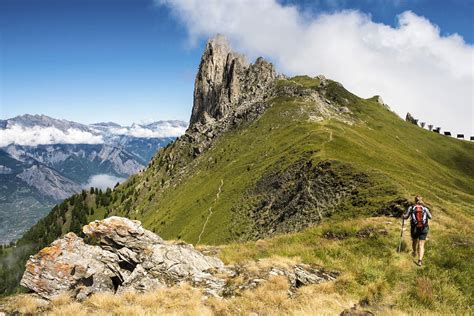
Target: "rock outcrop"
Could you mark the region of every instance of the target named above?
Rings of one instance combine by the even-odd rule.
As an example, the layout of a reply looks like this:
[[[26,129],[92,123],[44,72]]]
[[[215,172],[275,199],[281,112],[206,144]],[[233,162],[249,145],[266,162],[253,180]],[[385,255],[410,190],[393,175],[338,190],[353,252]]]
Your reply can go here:
[[[287,277],[291,285],[295,289],[303,285],[322,282],[328,280],[334,280],[337,274],[329,273],[314,267],[300,264],[289,267],[277,267],[246,270],[240,266],[225,266],[220,259],[202,254],[189,244],[166,242],[155,234],[143,228],[140,222],[114,216],[100,221],[95,221],[83,227],[83,233],[87,236],[83,239],[72,233],[67,234],[39,252],[28,260],[21,284],[44,298],[49,299],[67,291],[80,300],[95,292],[120,292],[131,290],[142,292],[162,287],[172,286],[186,282],[194,286],[203,288],[206,294],[216,296],[233,295],[242,290],[254,287],[271,277],[279,275]]]
[[[418,119],[416,119],[409,113],[407,113],[406,116],[405,121],[411,123],[415,125],[418,125]]]
[[[357,198],[358,190],[367,189],[372,185],[367,174],[361,173],[346,165],[339,165],[330,161],[323,161],[316,164],[310,158],[302,157],[301,159],[284,170],[280,170],[262,177],[255,185],[246,192],[247,201],[256,201],[249,210],[236,211],[235,221],[240,217],[251,219],[247,229],[242,235],[247,239],[262,239],[281,234],[295,232],[317,224],[336,213],[347,203],[351,203]]]
[[[218,281],[208,271],[224,267],[223,262],[216,258],[205,256],[194,249],[191,245],[167,243],[153,233],[143,228],[139,222],[119,217],[111,217],[100,221],[96,221],[84,226],[83,231],[91,243],[96,245],[89,245],[73,233],[69,233],[54,242],[29,259],[26,265],[26,270],[21,281],[21,285],[30,289],[45,298],[50,298],[65,291],[72,290],[74,295],[81,300],[91,293],[107,291],[118,292],[128,289],[134,289],[138,291],[144,291],[154,288],[176,284],[185,281],[201,282],[206,281],[210,284]]]
[[[375,97],[374,95],[375,100],[381,105],[385,107],[386,109],[390,110],[389,104],[388,106],[386,103],[385,104],[381,96],[380,95],[376,95]]]
[[[194,101],[192,113],[190,121],[191,126],[198,122],[204,123],[212,119],[219,119],[228,114],[231,110],[243,105],[246,100],[250,100],[254,103],[264,98],[267,89],[277,76],[273,65],[262,58],[258,58],[254,64],[249,64],[242,55],[236,53],[231,50],[225,38],[218,35],[208,41],[207,45],[201,60],[198,73],[195,80]]]

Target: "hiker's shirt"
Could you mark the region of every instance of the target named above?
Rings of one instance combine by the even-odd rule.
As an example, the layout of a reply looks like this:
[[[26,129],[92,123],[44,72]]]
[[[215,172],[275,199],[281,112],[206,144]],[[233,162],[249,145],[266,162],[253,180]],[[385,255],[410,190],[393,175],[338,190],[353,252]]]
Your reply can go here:
[[[406,212],[403,216],[404,220],[405,219],[411,218],[411,223],[413,226],[416,222],[415,214],[417,206],[421,206],[422,208],[422,221],[428,225],[428,219],[431,220],[432,218],[432,216],[429,210],[429,209],[424,206],[418,205],[414,205],[409,207],[408,208]]]

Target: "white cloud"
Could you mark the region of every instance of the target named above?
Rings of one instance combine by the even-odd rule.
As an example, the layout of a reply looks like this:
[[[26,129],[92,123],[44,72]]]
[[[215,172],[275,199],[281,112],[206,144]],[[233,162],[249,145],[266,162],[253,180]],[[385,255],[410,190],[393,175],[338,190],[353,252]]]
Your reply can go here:
[[[109,129],[111,133],[117,135],[124,135],[131,136],[139,138],[155,138],[174,137],[178,137],[184,134],[186,130],[187,126],[184,122],[174,123],[176,122],[161,122],[157,123],[146,126],[135,124],[129,127],[113,128]]]
[[[117,182],[122,182],[126,179],[106,174],[99,174],[90,177],[88,183],[84,185],[84,188],[88,188],[92,187],[101,189],[112,188],[116,185]]]
[[[64,131],[54,127],[40,127],[42,126],[25,127],[17,125],[9,125],[8,128],[0,130],[0,147],[3,147],[13,143],[18,145],[31,146],[53,144],[63,143],[68,144],[96,144],[103,143],[103,138],[99,135],[95,135],[89,132],[71,128]]]
[[[219,33],[228,37],[235,48],[253,57],[261,55],[269,57],[283,73],[292,74],[325,75],[344,84],[347,89],[363,97],[368,97],[378,94],[402,117],[409,111],[419,119],[451,131],[474,135],[474,46],[465,43],[459,35],[442,36],[438,27],[425,18],[407,10],[398,16],[398,27],[393,27],[372,21],[370,16],[357,11],[343,11],[315,16],[302,12],[294,6],[284,6],[273,0],[243,0],[239,1],[197,0],[157,0],[157,3],[170,7],[175,15],[187,26],[191,41]]]

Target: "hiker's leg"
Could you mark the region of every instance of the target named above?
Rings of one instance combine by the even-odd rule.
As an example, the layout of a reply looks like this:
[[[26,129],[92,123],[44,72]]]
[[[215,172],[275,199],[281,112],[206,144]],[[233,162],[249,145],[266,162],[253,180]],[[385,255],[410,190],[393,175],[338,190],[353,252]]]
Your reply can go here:
[[[416,254],[417,251],[418,239],[412,239],[412,244],[413,254]]]
[[[424,252],[424,250],[425,240],[419,240],[419,260],[423,260]]]

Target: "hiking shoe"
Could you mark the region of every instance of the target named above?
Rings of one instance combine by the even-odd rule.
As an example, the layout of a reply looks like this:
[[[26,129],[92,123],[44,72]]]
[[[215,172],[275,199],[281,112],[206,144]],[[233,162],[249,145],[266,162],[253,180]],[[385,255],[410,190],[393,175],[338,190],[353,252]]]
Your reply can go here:
[[[418,261],[417,265],[421,267],[422,265],[422,260],[418,260]]]
[[[412,252],[411,256],[412,254],[412,257],[416,257],[416,252]]]

